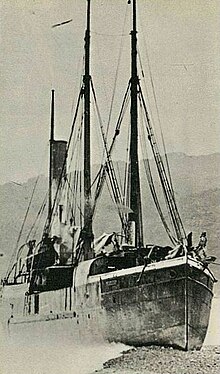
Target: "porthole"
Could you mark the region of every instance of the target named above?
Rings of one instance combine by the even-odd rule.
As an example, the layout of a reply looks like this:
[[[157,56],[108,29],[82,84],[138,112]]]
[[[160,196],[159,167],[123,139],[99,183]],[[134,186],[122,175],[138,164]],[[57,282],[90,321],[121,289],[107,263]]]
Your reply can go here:
[[[174,279],[175,278],[177,277],[177,274],[175,270],[170,270],[170,278]]]

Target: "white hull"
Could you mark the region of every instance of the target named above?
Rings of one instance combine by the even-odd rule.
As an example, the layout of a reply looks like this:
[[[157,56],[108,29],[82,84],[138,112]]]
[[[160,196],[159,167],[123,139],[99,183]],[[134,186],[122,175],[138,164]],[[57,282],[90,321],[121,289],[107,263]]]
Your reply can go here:
[[[208,270],[203,271],[201,266],[198,262],[187,260],[183,257],[151,264],[145,270],[142,283],[137,285],[136,281],[140,275],[143,267],[139,266],[98,275],[89,276],[89,270],[93,260],[81,263],[73,276],[73,286],[67,289],[39,293],[39,313],[34,313],[34,304],[36,295],[31,295],[27,305],[27,300],[24,296],[26,285],[5,286],[4,291],[3,304],[7,306],[8,311],[5,325],[11,334],[22,330],[24,326],[31,336],[38,336],[44,339],[49,335],[54,334],[54,340],[59,335],[77,341],[115,341],[133,345],[155,344],[176,346],[183,349],[200,348],[205,338],[208,325],[211,305],[213,279]],[[188,274],[182,274],[186,270]]]

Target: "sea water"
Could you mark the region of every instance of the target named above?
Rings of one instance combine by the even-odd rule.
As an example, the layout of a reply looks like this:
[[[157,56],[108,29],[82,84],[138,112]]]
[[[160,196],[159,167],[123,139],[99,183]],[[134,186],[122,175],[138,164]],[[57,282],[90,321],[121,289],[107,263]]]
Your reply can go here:
[[[26,334],[23,329],[23,332],[13,337],[6,332],[0,331],[1,335],[0,342],[0,374],[89,374],[98,369],[101,369],[104,362],[111,358],[119,356],[121,352],[131,348],[122,344],[110,343],[104,343],[83,344],[80,342],[67,340],[53,334],[50,336],[49,331],[46,339],[42,341],[41,336],[37,337],[33,337],[30,333]],[[209,327],[204,345],[220,345],[220,334],[218,313],[220,305],[220,299],[214,298],[213,300],[212,309]]]

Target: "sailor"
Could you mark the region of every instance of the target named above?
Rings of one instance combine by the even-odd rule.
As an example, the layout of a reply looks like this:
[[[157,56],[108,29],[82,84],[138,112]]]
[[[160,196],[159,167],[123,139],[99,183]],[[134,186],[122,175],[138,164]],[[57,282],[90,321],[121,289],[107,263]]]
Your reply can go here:
[[[202,260],[206,258],[205,248],[207,243],[207,239],[206,232],[202,232],[202,234],[200,236],[199,242],[196,248],[195,247],[195,252],[197,257]]]
[[[36,240],[30,240],[27,245],[28,247],[27,260],[26,264],[27,270],[28,273],[31,269],[32,258],[30,258],[34,253],[34,249],[36,244]]]
[[[55,243],[58,238],[57,236],[53,236],[52,238],[47,237],[46,242],[47,249],[47,253],[50,254],[51,258],[51,261],[53,258],[54,263],[57,263],[58,258],[58,254],[55,249],[54,246]]]
[[[38,251],[38,253],[41,253],[46,251],[48,247],[48,246],[50,243],[50,239],[48,233],[44,233],[42,239],[42,241],[40,243],[40,247]]]
[[[30,240],[27,245],[28,245],[28,251],[27,256],[29,256],[33,254],[33,251],[35,246],[36,240]]]
[[[50,249],[52,253],[53,251],[55,258],[55,264],[57,264],[59,259],[58,253],[57,252],[55,248],[55,245],[59,243],[60,243],[60,238],[55,235],[51,238]]]
[[[44,233],[41,243],[38,253],[39,254],[41,254],[41,259],[40,261],[42,268],[53,265],[53,264],[57,263],[58,259],[58,254],[55,249],[54,246],[54,244],[57,239],[56,235],[52,238],[49,237],[48,233]]]
[[[111,237],[111,241],[113,244],[115,252],[120,252],[120,246],[118,240],[118,238],[116,232],[113,232],[113,235]]]

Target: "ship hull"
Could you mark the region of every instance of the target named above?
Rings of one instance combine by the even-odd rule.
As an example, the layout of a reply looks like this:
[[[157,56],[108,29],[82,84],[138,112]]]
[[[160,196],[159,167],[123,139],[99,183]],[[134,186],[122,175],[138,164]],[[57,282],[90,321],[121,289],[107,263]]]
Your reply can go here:
[[[118,341],[135,346],[142,345],[155,345],[172,346],[187,350],[190,349],[200,349],[205,338],[208,325],[212,299],[211,282],[209,284],[209,278],[197,269],[192,270],[189,265],[184,265],[179,267],[175,267],[153,270],[144,275],[143,284],[140,286],[127,287],[131,279],[124,277],[118,279],[118,283],[124,283],[125,287],[113,291],[103,292],[103,299],[102,303],[107,314],[106,337],[112,341]]]
[[[199,265],[182,258],[149,265],[142,273],[143,266],[136,267],[98,275],[89,275],[90,261],[84,262],[84,268],[74,274],[74,282],[71,288],[41,293],[38,296],[39,309],[35,314],[34,301],[37,295],[32,295],[29,304],[33,303],[26,315],[13,311],[14,315],[9,317],[7,325],[11,332],[25,329],[33,335],[42,336],[44,331],[47,336],[49,331],[56,335],[68,337],[77,341],[112,341],[134,346],[147,345],[153,345],[172,346],[183,350],[200,349],[205,338],[209,321],[212,297],[213,278],[207,270],[203,271]],[[9,298],[5,300],[9,304],[14,303],[18,306],[20,298]],[[22,300],[23,310],[24,311],[24,300]]]

